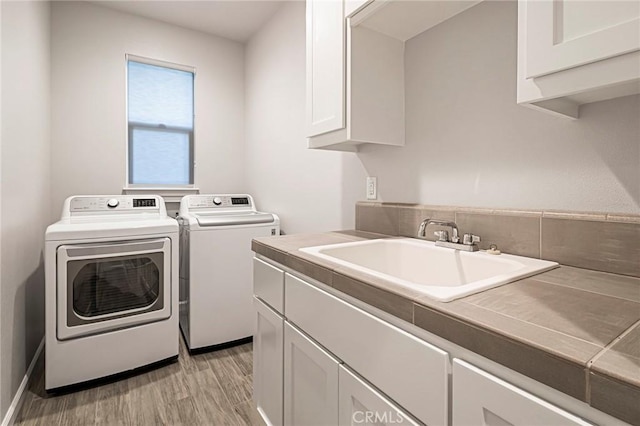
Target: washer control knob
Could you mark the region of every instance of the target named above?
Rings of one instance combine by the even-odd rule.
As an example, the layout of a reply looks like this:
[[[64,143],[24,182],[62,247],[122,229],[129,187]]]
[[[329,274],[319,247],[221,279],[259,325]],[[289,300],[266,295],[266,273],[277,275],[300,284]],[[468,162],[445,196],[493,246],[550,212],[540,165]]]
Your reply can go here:
[[[119,201],[116,199],[109,199],[107,202],[107,206],[110,208],[114,208],[118,206],[119,205]]]
[[[219,197],[214,197],[213,202],[216,205],[221,205],[222,201],[223,200]]]

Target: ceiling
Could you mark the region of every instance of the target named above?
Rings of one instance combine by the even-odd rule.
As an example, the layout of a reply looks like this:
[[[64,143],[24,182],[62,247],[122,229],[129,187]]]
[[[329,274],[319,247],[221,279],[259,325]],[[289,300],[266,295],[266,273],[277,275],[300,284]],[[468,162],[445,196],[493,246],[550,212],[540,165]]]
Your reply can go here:
[[[90,2],[106,7],[128,13],[153,19],[179,26],[204,32],[240,42],[245,42],[267,22],[284,2],[267,0],[137,0],[105,0]]]

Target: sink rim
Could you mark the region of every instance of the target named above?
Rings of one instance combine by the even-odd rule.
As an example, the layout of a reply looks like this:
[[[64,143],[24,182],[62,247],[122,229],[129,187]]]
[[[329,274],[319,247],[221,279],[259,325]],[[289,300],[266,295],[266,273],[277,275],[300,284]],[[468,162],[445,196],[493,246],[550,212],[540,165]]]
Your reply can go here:
[[[364,274],[399,286],[417,293],[419,297],[426,297],[443,302],[448,302],[504,285],[551,270],[559,266],[557,262],[503,253],[499,255],[488,254],[485,250],[474,252],[462,251],[436,246],[435,242],[410,238],[380,238],[367,240],[331,244],[301,248],[300,251],[321,259],[328,261]],[[329,249],[364,246],[373,244],[399,244],[426,247],[437,251],[448,252],[462,256],[485,257],[493,263],[516,263],[522,266],[518,270],[493,276],[488,278],[457,286],[432,286],[417,283],[326,254],[321,251]]]

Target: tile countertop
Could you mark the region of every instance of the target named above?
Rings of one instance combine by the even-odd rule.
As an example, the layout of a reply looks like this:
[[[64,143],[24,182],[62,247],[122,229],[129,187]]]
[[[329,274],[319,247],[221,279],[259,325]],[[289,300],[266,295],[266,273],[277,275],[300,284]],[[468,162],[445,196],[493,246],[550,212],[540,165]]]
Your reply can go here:
[[[298,250],[305,247],[380,238],[398,238],[360,231],[334,232],[259,238],[252,240],[253,251],[461,346],[587,403],[602,411],[632,424],[640,424],[640,302],[640,278],[631,277],[564,266],[541,274],[446,303],[437,301],[391,283],[314,257]]]

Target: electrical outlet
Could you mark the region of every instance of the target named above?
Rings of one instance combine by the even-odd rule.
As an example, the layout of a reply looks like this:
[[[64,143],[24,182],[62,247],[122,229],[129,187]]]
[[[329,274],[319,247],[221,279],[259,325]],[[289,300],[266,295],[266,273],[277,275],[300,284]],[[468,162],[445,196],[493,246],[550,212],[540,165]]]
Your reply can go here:
[[[375,177],[367,177],[366,182],[366,196],[367,200],[376,200],[377,198],[377,178]]]

